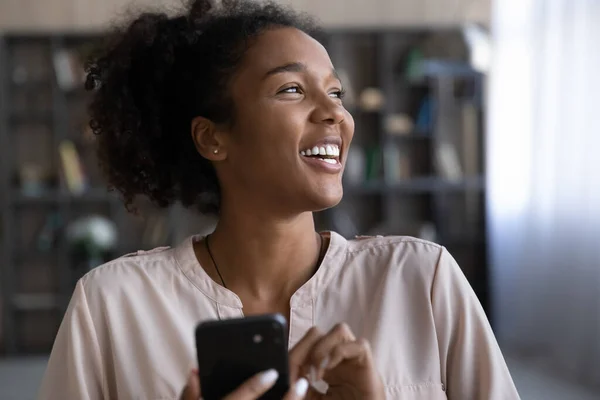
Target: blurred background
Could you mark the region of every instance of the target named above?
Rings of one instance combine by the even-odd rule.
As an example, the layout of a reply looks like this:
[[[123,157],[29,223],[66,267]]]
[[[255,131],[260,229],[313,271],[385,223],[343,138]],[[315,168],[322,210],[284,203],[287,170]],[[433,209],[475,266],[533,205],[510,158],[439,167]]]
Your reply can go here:
[[[600,168],[600,114],[596,103],[600,87],[600,54],[595,43],[600,37],[600,1],[592,0],[286,0],[291,5],[316,15],[327,29],[323,40],[348,91],[346,105],[356,119],[356,132],[345,175],[345,198],[338,207],[316,215],[318,229],[334,229],[349,238],[359,234],[400,234],[420,237],[446,246],[459,262],[487,313],[523,399],[600,399],[600,183],[596,175]],[[93,153],[94,138],[87,125],[83,62],[92,47],[126,11],[159,6],[176,11],[179,0],[0,0],[0,399],[34,399],[56,331],[77,279],[106,260],[133,251],[178,243],[192,233],[210,233],[216,221],[177,207],[160,211],[141,200],[139,215],[129,215],[113,194],[107,192]]]

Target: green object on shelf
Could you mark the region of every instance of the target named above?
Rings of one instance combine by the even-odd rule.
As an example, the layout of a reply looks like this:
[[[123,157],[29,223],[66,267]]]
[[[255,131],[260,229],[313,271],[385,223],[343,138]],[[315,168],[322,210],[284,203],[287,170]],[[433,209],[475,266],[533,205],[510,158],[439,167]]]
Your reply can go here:
[[[421,65],[423,58],[422,52],[418,48],[410,50],[406,64],[405,72],[405,76],[408,81],[413,81],[421,79],[423,74],[422,75]]]
[[[380,175],[381,153],[380,148],[375,146],[370,148],[366,151],[366,156],[367,160],[366,167],[366,174],[365,179],[368,181],[379,179]]]
[[[58,213],[52,213],[48,215],[44,224],[38,235],[37,242],[37,246],[39,250],[43,252],[48,251],[53,247],[56,241],[56,236],[57,232],[63,225],[61,217]]]

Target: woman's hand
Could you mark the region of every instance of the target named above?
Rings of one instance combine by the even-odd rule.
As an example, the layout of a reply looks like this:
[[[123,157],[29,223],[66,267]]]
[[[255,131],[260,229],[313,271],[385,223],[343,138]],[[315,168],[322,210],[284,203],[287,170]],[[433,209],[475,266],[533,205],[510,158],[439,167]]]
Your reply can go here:
[[[233,392],[226,396],[223,400],[255,400],[265,393],[274,385],[278,377],[276,370],[270,370],[256,375],[248,380]],[[180,397],[180,400],[198,400],[201,396],[201,389],[197,370],[192,370],[189,377],[187,384]],[[304,399],[308,389],[308,383],[306,379],[300,378],[285,396],[283,400],[299,400]]]
[[[335,399],[378,400],[385,399],[384,387],[380,376],[376,370],[368,341],[361,339],[357,340],[346,324],[339,324],[326,334],[321,333],[314,326],[294,347],[290,353],[291,377],[308,376],[317,381],[323,379],[329,386],[327,394],[322,395],[312,390],[309,395],[309,399]]]

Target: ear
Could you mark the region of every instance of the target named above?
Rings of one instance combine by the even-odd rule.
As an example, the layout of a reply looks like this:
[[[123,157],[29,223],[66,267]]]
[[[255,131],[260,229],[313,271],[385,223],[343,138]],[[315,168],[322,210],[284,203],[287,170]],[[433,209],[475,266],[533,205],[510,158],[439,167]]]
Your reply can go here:
[[[224,139],[222,134],[217,127],[215,123],[204,117],[199,117],[193,118],[191,125],[191,133],[193,141],[198,152],[205,158],[211,161],[223,161],[226,157],[226,148]]]

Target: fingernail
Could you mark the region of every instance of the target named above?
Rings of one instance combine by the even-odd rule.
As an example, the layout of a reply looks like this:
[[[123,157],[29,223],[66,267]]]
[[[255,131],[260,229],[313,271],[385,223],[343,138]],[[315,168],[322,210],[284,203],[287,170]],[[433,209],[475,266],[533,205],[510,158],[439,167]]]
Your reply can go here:
[[[297,396],[303,398],[306,394],[308,390],[309,385],[308,381],[304,378],[300,378],[296,383],[294,389]]]
[[[316,370],[314,366],[311,366],[309,372],[309,379],[311,383],[312,383],[316,382],[317,378],[316,374]]]
[[[260,381],[261,385],[265,386],[269,386],[275,383],[278,378],[278,373],[275,369],[271,369],[262,373],[260,377]]]
[[[328,356],[322,360],[320,367],[320,370],[322,370],[326,369],[328,365],[330,360]]]

